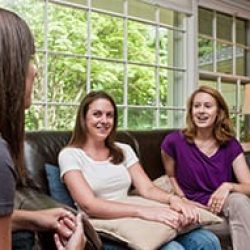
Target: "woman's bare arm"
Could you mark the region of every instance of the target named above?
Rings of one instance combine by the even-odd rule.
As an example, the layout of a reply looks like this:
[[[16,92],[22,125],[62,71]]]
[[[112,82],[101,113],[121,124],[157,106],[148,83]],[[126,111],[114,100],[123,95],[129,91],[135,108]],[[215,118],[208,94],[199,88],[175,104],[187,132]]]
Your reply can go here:
[[[165,170],[166,173],[170,179],[173,189],[175,194],[182,198],[186,196],[185,195],[183,191],[181,189],[175,177],[175,162],[173,158],[168,155],[163,151],[161,151],[162,160]]]
[[[0,219],[0,249],[9,250],[11,250],[12,249],[11,244],[11,215],[7,215],[9,216],[1,216]]]
[[[86,181],[80,170],[72,170],[65,173],[63,178],[65,183],[73,198],[78,204],[82,210],[92,217],[103,218],[111,219],[111,218],[134,217],[141,218],[147,220],[158,221],[169,225],[173,227],[178,227],[180,223],[180,215],[176,212],[167,207],[150,207],[146,206],[123,203],[118,201],[112,201],[106,200],[96,197],[91,188]]]

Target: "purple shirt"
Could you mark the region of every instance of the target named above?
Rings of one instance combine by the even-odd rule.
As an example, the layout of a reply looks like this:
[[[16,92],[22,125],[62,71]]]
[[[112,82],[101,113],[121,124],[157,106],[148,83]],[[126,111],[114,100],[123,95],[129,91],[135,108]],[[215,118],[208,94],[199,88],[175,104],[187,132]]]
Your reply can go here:
[[[193,143],[189,143],[181,131],[176,131],[167,135],[164,139],[161,145],[161,149],[167,154],[175,160],[175,176],[180,187],[188,199],[196,201],[206,205],[212,193],[224,182],[231,182],[233,173],[232,164],[238,155],[243,152],[243,150],[239,142],[234,138],[230,139],[225,145],[220,146],[218,150],[213,155],[209,157],[200,151],[198,147]]]

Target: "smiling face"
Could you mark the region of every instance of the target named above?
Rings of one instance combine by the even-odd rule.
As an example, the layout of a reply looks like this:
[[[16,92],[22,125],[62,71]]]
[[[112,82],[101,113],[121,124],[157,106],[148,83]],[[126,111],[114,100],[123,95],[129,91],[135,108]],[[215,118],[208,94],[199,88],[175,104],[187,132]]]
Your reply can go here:
[[[94,101],[89,105],[88,110],[86,114],[85,121],[85,126],[87,130],[87,138],[89,139],[91,138],[98,141],[105,141],[106,139],[110,134],[114,126],[114,108],[110,101],[106,99],[102,98],[101,98]]]
[[[218,112],[218,106],[215,98],[214,98],[209,94],[202,92],[198,92],[194,97],[192,107],[192,119],[194,123],[197,128],[206,128],[206,129],[214,127]]]

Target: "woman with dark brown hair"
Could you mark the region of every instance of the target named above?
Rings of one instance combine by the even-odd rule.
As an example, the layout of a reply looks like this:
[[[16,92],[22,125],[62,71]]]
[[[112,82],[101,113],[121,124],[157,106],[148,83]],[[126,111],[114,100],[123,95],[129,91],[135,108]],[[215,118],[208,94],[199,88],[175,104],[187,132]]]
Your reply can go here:
[[[1,135],[0,140],[0,183],[1,187],[0,204],[0,237],[0,249],[10,249],[11,219],[11,215],[13,211],[13,203],[15,191],[16,179],[22,180],[23,175],[23,166],[24,162],[23,157],[24,125],[24,108],[29,106],[30,98],[29,93],[37,70],[30,64],[31,57],[35,54],[34,41],[32,35],[26,23],[15,14],[0,8],[0,97],[0,131]]]
[[[215,89],[206,86],[202,86],[193,92],[188,102],[186,119],[187,123],[187,127],[183,130],[174,132],[166,136],[161,146],[162,152],[162,157],[167,174],[170,178],[177,195],[186,200],[194,201],[202,204],[214,213],[223,215],[229,221],[230,231],[232,236],[233,246],[233,250],[241,250],[248,249],[250,244],[250,220],[249,222],[250,208],[250,172],[245,159],[241,145],[234,136],[234,132],[230,120],[228,106],[220,93]],[[233,178],[233,173],[237,180],[237,184]]]
[[[30,106],[31,102],[31,95],[33,83],[37,70],[33,62],[35,51],[34,40],[29,28],[25,22],[13,12],[0,8],[0,191],[0,249],[4,250],[8,250],[12,249],[11,238],[11,230],[29,230],[33,231],[40,230],[51,230],[58,233],[56,237],[58,243],[63,242],[63,245],[56,245],[67,249],[71,249],[75,250],[77,244],[83,247],[84,243],[83,237],[77,233],[78,237],[73,237],[74,243],[70,240],[76,226],[78,232],[82,232],[81,228],[75,224],[75,216],[70,212],[61,208],[50,209],[37,211],[14,210],[14,199],[16,182],[21,182],[24,178],[24,159],[23,155],[24,139],[24,110]]]

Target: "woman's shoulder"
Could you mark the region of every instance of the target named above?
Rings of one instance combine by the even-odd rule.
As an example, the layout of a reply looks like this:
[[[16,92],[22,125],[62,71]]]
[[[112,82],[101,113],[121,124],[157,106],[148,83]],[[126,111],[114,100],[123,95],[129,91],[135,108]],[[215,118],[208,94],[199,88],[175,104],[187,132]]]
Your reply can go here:
[[[224,144],[228,147],[229,147],[233,145],[237,145],[240,146],[241,145],[237,138],[236,139],[233,135],[233,137],[229,138],[227,142]]]
[[[176,142],[177,141],[185,139],[185,137],[181,130],[177,130],[166,134],[165,138],[163,139],[166,140],[167,140],[171,142],[172,141]]]
[[[0,136],[0,151],[5,151],[3,152],[8,151],[8,145],[6,141]]]
[[[165,152],[168,148],[171,148],[173,150],[180,147],[183,147],[183,142],[186,146],[186,140],[184,135],[181,130],[178,130],[171,132],[167,134],[163,140],[161,146],[161,150],[162,148]]]
[[[227,142],[225,145],[227,148],[234,150],[236,148],[238,148],[242,150],[243,151],[241,144],[238,140],[237,138],[233,137],[231,137]]]
[[[115,144],[116,146],[123,150],[127,150],[132,149],[132,148],[129,144],[116,141]]]
[[[11,158],[10,153],[9,151],[7,142],[1,137],[0,138],[0,159],[3,160],[10,160]]]
[[[0,138],[0,165],[1,171],[5,171],[6,173],[10,171],[13,175],[15,178],[16,176],[16,174],[13,161],[10,154],[8,147],[8,143],[1,137]]]
[[[73,146],[69,145],[71,146],[67,146],[63,148],[62,148],[59,154],[60,155],[65,155],[78,153],[81,149],[79,147]]]

